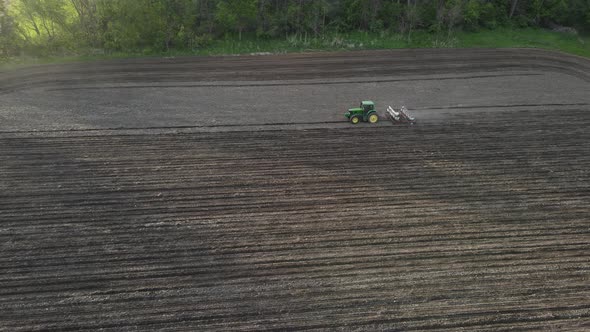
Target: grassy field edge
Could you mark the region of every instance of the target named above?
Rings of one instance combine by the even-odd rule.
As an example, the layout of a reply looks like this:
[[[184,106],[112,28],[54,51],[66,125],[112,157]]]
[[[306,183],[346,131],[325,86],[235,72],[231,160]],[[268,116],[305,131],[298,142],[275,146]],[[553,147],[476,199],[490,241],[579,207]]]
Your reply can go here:
[[[519,29],[500,28],[493,30],[483,30],[472,32],[462,31],[435,33],[424,31],[418,31],[408,34],[385,32],[377,33],[359,32],[343,34],[334,33],[319,37],[298,35],[280,39],[260,39],[253,36],[246,36],[241,40],[234,36],[227,36],[217,40],[213,40],[199,48],[188,50],[179,50],[157,51],[150,49],[132,52],[85,52],[81,55],[68,55],[40,58],[25,56],[10,59],[0,62],[0,69],[14,69],[33,65],[52,64],[146,57],[209,56],[263,54],[275,54],[301,52],[343,51],[381,49],[426,48],[535,48],[553,50],[588,58],[590,58],[590,37],[533,28]]]

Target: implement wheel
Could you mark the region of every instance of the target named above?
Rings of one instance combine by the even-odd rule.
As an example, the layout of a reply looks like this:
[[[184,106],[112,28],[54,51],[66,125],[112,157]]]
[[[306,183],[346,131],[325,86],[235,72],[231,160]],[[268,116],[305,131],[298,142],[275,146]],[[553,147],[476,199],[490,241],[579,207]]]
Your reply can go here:
[[[353,124],[358,124],[360,122],[360,118],[359,117],[355,115],[356,116],[352,116],[350,119],[350,122]]]
[[[373,124],[378,122],[379,118],[377,114],[371,114],[368,119],[369,122]]]

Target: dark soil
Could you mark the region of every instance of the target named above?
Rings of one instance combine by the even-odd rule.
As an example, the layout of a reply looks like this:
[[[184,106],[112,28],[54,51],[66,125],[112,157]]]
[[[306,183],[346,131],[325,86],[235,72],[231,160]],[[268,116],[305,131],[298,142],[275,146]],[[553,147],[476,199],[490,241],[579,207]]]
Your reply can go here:
[[[546,102],[531,95],[525,106],[516,98],[512,105],[429,109],[430,115],[445,110],[444,118],[407,125],[353,126],[346,123],[324,123],[322,128],[296,128],[287,115],[284,126],[232,127],[225,131],[207,130],[207,124],[182,128],[149,128],[138,121],[136,129],[100,127],[40,131],[35,127],[11,128],[0,133],[0,330],[196,330],[450,330],[473,331],[527,330],[590,330],[590,109],[582,98],[588,84],[578,84],[579,100]],[[127,75],[121,70],[126,61],[97,63],[106,81],[143,79],[142,65],[159,79],[218,80],[239,80],[246,71],[258,73],[260,79],[289,79],[303,75],[334,78],[351,62],[359,63],[357,68],[378,66],[383,52],[262,57],[206,58],[207,66],[189,59],[146,60],[131,64]],[[446,50],[441,61],[446,70],[486,67],[503,70],[508,61],[541,72],[558,68],[560,75],[576,74],[572,82],[585,82],[584,61],[540,51],[501,50],[496,60],[493,51]],[[24,89],[57,89],[46,76],[28,81],[35,69],[13,75],[0,84],[8,96]],[[400,51],[401,60],[436,56],[433,50]],[[82,65],[71,65],[59,70],[83,71]],[[181,68],[200,68],[191,75]]]

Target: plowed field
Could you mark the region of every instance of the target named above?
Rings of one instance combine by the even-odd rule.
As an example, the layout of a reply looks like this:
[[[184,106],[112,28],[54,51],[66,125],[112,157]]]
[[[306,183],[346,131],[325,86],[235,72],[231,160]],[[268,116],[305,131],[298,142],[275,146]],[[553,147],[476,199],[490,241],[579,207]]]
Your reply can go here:
[[[0,74],[0,330],[300,330],[455,330],[472,331],[527,330],[590,330],[590,66],[588,61],[556,53],[533,50],[413,50],[247,57],[158,59],[37,67]],[[379,108],[406,104],[419,121],[417,125],[394,125],[383,120],[377,125],[347,123],[342,113],[361,99],[375,99]]]

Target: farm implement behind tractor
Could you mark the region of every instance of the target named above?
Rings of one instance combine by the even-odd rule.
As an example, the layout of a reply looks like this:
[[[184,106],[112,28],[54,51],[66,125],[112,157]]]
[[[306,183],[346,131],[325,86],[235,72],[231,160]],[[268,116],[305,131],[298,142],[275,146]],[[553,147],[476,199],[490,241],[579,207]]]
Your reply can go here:
[[[390,119],[394,124],[397,123],[404,123],[415,124],[416,122],[415,118],[409,115],[407,110],[405,106],[402,106],[400,110],[399,111],[395,111],[390,105],[387,109],[387,114]]]

